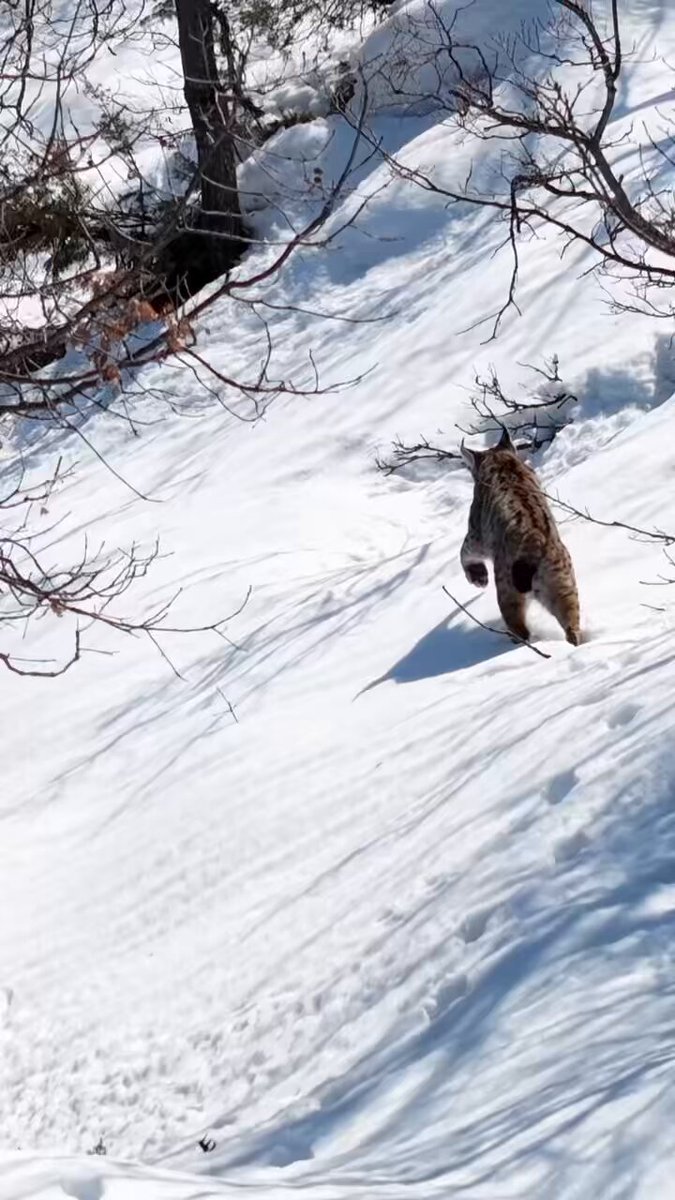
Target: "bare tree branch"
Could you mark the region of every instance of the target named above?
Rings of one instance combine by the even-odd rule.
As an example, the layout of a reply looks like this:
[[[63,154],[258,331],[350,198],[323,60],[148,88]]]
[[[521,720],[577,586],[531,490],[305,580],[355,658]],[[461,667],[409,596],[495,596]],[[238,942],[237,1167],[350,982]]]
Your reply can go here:
[[[517,308],[520,239],[548,226],[559,232],[565,248],[577,242],[593,250],[597,267],[632,283],[636,299],[632,311],[658,312],[653,290],[670,289],[675,281],[675,203],[671,189],[656,190],[645,151],[664,156],[648,132],[644,136],[642,177],[629,191],[616,167],[617,154],[637,130],[611,135],[625,55],[622,48],[618,0],[610,1],[608,32],[602,30],[592,8],[581,0],[551,0],[553,20],[544,28],[534,24],[509,37],[496,36],[488,47],[460,40],[461,9],[448,21],[432,3],[433,30],[421,19],[407,24],[400,53],[370,66],[373,77],[380,77],[397,98],[432,107],[465,138],[494,143],[503,158],[502,190],[478,183],[471,170],[465,184],[449,188],[435,172],[407,165],[380,145],[374,134],[364,131],[394,174],[452,203],[492,209],[507,225],[513,264],[504,305],[489,317],[494,338],[508,309]],[[421,63],[437,82],[421,93],[417,81]],[[603,92],[598,107],[591,97],[598,82]],[[670,301],[660,313],[673,315]],[[540,69],[531,68],[532,57],[538,58]],[[570,75],[561,74],[561,68],[575,68]]]
[[[550,659],[551,655],[547,654],[530,642],[509,631],[490,626],[481,621],[463,604],[443,585],[442,589],[451,601],[477,625],[486,631],[501,636],[506,637],[510,641],[528,648],[534,653],[540,657],[546,659]]]

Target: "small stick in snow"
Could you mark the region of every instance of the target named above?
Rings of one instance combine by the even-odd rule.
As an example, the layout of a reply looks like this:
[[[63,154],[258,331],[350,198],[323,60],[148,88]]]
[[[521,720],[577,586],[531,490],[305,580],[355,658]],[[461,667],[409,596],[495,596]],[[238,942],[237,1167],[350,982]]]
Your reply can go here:
[[[233,718],[235,723],[239,724],[239,720],[236,714],[234,707],[231,702],[226,696],[220,687],[217,687],[217,691],[227,706],[228,711]]]
[[[526,647],[539,656],[545,659],[550,659],[551,655],[545,653],[529,642],[512,633],[488,625],[484,623],[468,610],[468,608],[463,604],[453,595],[449,591],[447,587],[443,584],[443,591],[459,609],[463,611],[469,618],[486,631],[506,637],[510,640]]]

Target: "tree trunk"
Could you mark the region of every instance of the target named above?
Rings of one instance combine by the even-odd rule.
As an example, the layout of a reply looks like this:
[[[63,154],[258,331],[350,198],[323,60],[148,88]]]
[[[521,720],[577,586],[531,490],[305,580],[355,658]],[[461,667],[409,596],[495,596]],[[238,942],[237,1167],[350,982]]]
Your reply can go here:
[[[211,0],[175,0],[185,96],[190,113],[197,147],[201,197],[201,210],[198,227],[201,233],[190,238],[192,255],[198,237],[203,243],[202,265],[212,279],[228,270],[241,257],[243,226],[237,187],[232,101],[220,84],[215,57]]]

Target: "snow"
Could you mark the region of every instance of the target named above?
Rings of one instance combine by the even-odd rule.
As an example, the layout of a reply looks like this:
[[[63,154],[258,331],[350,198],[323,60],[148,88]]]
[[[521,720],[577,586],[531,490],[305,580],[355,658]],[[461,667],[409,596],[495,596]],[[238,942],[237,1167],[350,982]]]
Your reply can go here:
[[[159,1200],[249,1196],[253,1200],[432,1200],[436,1197],[664,1200],[673,1174],[675,792],[673,674],[675,646],[670,588],[647,586],[670,569],[659,546],[614,528],[559,518],[579,576],[586,642],[572,649],[543,611],[531,615],[542,658],[474,625],[442,592],[443,584],[487,625],[498,621],[494,589],[473,593],[458,568],[471,492],[469,473],[455,465],[384,477],[373,463],[396,436],[457,442],[474,375],[494,368],[513,392],[530,378],[523,365],[558,354],[565,385],[579,397],[574,421],[536,461],[546,490],[603,520],[673,530],[674,366],[665,323],[612,313],[585,253],[565,254],[550,234],[522,246],[518,313],[507,313],[495,341],[483,319],[502,305],[511,265],[500,224],[414,188],[374,158],[363,164],[326,230],[332,242],[299,250],[266,294],[276,378],[311,381],[310,349],[323,384],[354,383],[319,396],[278,398],[253,425],[202,401],[188,366],[147,366],[138,382],[159,393],[141,409],[138,435],[100,413],[83,426],[88,440],[148,501],[141,500],[73,435],[24,432],[3,447],[7,471],[20,449],[37,475],[60,453],[77,468],[50,502],[43,536],[60,562],[76,558],[84,536],[112,547],[160,542],[165,553],[124,607],[142,613],[180,587],[175,623],[202,624],[248,603],[227,626],[229,642],[201,633],[162,642],[181,679],[146,641],[91,628],[82,661],[57,681],[0,677],[5,746],[0,861],[5,916],[0,929],[0,1199]],[[326,117],[273,138],[266,161],[246,164],[242,178],[273,180],[277,205],[258,214],[260,233],[287,238],[279,208],[303,224],[318,200],[302,185],[302,162],[320,162],[326,181],[340,176],[353,136],[338,117]],[[659,120],[675,50],[675,21],[667,6],[630,0],[624,19],[638,52],[629,63],[621,122]],[[254,377],[264,348],[257,313],[225,299],[199,321],[199,351],[227,375]],[[434,164],[445,180],[463,176],[469,151],[442,121],[376,112],[373,128],[408,164]],[[69,619],[49,616],[30,631],[31,656],[67,654]],[[370,319],[359,324],[319,317],[317,311]],[[159,389],[175,398],[183,415],[162,406]],[[254,262],[269,262],[273,247],[252,249]],[[217,1143],[207,1155],[196,1144],[204,1134]],[[108,1156],[87,1155],[102,1137]],[[367,195],[355,227],[343,227]]]

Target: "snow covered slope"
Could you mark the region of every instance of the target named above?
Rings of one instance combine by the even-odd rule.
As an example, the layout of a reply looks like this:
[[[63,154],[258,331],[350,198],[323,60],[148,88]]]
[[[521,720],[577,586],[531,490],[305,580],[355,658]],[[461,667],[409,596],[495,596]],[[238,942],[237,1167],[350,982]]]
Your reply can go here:
[[[663,1200],[673,1185],[675,940],[675,635],[670,589],[644,586],[668,568],[659,547],[592,523],[563,523],[580,582],[586,643],[571,649],[542,612],[532,616],[543,659],[475,626],[442,592],[443,583],[485,623],[498,619],[494,592],[472,593],[457,564],[472,487],[467,472],[451,468],[383,477],[373,459],[397,435],[457,438],[474,373],[494,364],[506,386],[554,352],[580,400],[577,418],[537,463],[549,491],[604,520],[674,530],[675,367],[663,324],[611,314],[585,257],[559,259],[559,245],[547,235],[522,249],[520,304],[492,343],[477,321],[499,308],[511,269],[501,230],[486,215],[446,207],[371,161],[359,182],[374,195],[361,220],[324,248],[301,251],[267,297],[279,378],[307,370],[310,349],[325,382],[357,378],[354,386],[310,399],[281,399],[252,427],[214,408],[131,431],[98,416],[86,434],[127,481],[158,504],[141,500],[74,439],[59,437],[58,450],[79,465],[47,514],[58,556],[67,560],[88,536],[114,546],[161,537],[163,551],[137,604],[150,604],[182,585],[175,618],[193,624],[233,610],[252,586],[251,600],[228,628],[230,643],[195,635],[170,644],[178,679],[150,645],[91,630],[86,644],[97,651],[55,682],[0,677],[4,771],[0,857],[4,918],[0,927],[0,1198],[186,1200],[201,1197],[320,1200],[533,1197]],[[628,68],[622,120],[658,118],[675,52],[675,20],[667,1],[626,0],[626,20],[638,51]],[[259,321],[224,302],[207,315],[199,345],[221,371],[254,373],[261,353]],[[429,118],[380,115],[377,130],[412,163],[444,163],[449,176],[466,168],[449,131]],[[337,171],[349,136],[335,117],[285,134],[283,152]],[[190,409],[194,383],[190,369],[148,368],[145,376]],[[388,319],[358,324],[321,319],[316,310]],[[47,439],[27,447],[36,470],[54,451]],[[47,655],[61,627],[38,634]],[[85,1157],[101,1137],[109,1158]],[[217,1147],[205,1156],[196,1143],[206,1133]]]

